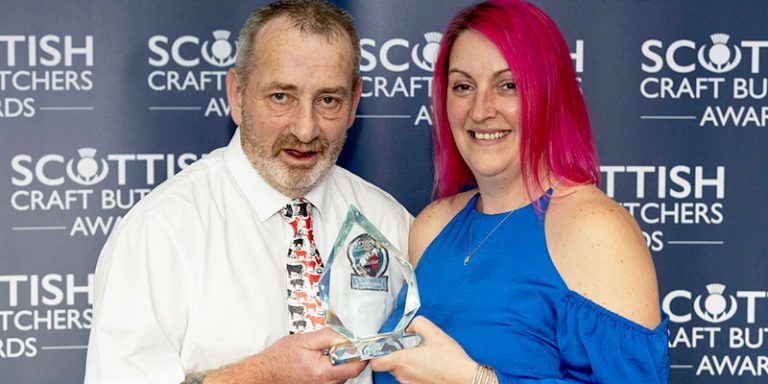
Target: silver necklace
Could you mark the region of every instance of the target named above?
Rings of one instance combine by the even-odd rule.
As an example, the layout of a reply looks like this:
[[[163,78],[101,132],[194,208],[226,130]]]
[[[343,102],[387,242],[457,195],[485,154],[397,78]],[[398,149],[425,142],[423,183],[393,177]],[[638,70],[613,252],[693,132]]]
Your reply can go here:
[[[464,259],[464,265],[466,266],[470,260],[472,256],[495,231],[509,218],[511,214],[518,209],[513,209],[506,214],[494,227],[472,250],[472,231],[476,213],[472,216],[469,227],[469,231],[468,252]],[[559,185],[560,181],[559,179],[548,189],[553,191]]]
[[[511,215],[516,210],[512,210],[505,215],[493,228],[492,230],[488,232],[484,238],[472,249],[472,231],[476,213],[472,217],[469,227],[469,233],[468,252],[464,259],[464,265],[466,266],[470,260],[472,255],[480,248],[483,244]]]

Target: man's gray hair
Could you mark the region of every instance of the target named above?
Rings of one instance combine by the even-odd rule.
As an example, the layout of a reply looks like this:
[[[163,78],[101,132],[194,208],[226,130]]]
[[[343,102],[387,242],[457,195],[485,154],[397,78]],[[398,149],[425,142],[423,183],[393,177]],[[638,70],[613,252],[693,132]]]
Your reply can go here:
[[[247,84],[252,68],[255,51],[254,43],[255,37],[262,27],[271,20],[281,17],[287,17],[293,25],[304,33],[316,34],[326,37],[329,41],[336,38],[347,37],[353,50],[353,69],[352,78],[354,86],[360,77],[359,66],[360,60],[359,37],[356,31],[351,16],[345,11],[325,1],[319,0],[277,0],[255,11],[249,16],[240,32],[238,39],[238,49],[235,70],[243,87]]]

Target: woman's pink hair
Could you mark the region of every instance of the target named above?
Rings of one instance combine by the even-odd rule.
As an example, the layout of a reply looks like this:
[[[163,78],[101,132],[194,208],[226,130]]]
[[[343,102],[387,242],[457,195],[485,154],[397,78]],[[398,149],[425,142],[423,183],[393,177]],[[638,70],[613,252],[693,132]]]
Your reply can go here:
[[[469,29],[479,32],[495,45],[508,64],[516,84],[521,102],[520,141],[521,170],[527,194],[531,197],[544,191],[550,176],[566,184],[597,184],[599,176],[598,161],[585,103],[577,82],[568,47],[555,23],[540,9],[522,0],[491,0],[465,8],[451,21],[441,42],[433,79],[433,108],[434,114],[433,137],[435,176],[433,187],[433,197],[438,199],[456,194],[465,188],[476,185],[473,175],[457,149],[447,118],[446,102],[449,59],[453,45],[460,34]]]

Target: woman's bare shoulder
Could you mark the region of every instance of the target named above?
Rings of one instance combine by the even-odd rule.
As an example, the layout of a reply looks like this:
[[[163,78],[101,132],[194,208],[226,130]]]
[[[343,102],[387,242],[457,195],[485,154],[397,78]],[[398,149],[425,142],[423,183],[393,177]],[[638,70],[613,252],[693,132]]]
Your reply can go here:
[[[463,192],[453,196],[440,199],[431,203],[418,214],[411,228],[409,244],[409,256],[411,263],[415,266],[426,248],[437,236],[440,232],[461,209],[465,207],[467,203],[478,190],[475,189]]]
[[[591,184],[559,188],[555,193],[546,213],[546,225],[547,245],[556,268],[570,289],[620,315],[649,328],[655,327],[660,320],[657,281],[652,259],[639,226],[629,212]]]

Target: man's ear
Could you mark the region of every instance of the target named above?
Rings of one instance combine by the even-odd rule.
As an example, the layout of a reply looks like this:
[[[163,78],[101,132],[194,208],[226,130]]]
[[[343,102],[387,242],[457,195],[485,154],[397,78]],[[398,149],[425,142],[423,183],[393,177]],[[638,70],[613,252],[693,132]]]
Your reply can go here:
[[[226,81],[226,93],[231,115],[234,122],[239,126],[242,120],[241,99],[244,89],[234,68],[232,68],[227,72]]]

